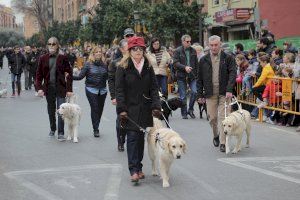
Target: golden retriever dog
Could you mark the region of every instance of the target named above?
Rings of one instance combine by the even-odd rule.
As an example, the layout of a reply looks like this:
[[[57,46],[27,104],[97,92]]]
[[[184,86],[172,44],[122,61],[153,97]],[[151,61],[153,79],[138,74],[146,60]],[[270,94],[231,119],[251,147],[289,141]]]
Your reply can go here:
[[[157,170],[157,166],[159,166],[159,170],[163,183],[163,187],[170,187],[169,180],[169,174],[171,165],[174,159],[180,159],[182,155],[186,152],[186,142],[182,139],[178,133],[173,130],[169,128],[165,128],[162,124],[161,120],[154,118],[154,127],[151,128],[149,133],[147,137],[148,145],[148,152],[150,159],[152,162],[152,175],[157,176],[158,174]]]
[[[226,137],[226,145],[225,143],[226,149],[226,153],[227,155],[230,151],[230,145],[232,137],[236,137],[236,142],[235,147],[232,152],[234,154],[241,150],[241,144],[243,133],[244,132],[246,132],[247,136],[246,148],[247,147],[249,147],[250,134],[251,128],[251,118],[250,113],[246,110],[240,109],[237,111],[233,112],[227,117],[223,120],[222,124],[224,128],[224,133]]]
[[[76,104],[70,103],[62,103],[57,111],[57,112],[62,118],[63,119],[65,124],[68,128],[68,133],[67,140],[72,140],[73,138],[73,142],[76,143],[78,142],[78,128],[81,117],[81,111],[80,107]]]

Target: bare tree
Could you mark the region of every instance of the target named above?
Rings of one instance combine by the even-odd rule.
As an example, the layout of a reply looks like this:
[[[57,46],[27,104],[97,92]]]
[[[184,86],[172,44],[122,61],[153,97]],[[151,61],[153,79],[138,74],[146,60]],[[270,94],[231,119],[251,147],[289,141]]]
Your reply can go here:
[[[44,0],[12,0],[12,6],[18,11],[22,13],[34,16],[37,20],[41,29],[43,35],[46,32],[47,28],[47,8],[45,4],[46,1]]]

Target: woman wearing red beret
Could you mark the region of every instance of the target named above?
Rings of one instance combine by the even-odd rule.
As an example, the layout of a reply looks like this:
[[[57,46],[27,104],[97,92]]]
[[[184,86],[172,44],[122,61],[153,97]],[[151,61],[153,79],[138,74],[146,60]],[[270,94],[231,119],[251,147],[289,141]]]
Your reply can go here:
[[[116,89],[117,111],[120,117],[121,125],[125,131],[127,136],[127,148],[128,164],[132,182],[136,182],[146,177],[142,171],[142,161],[144,153],[144,132],[140,130],[139,126],[144,129],[153,126],[153,116],[158,118],[161,114],[161,109],[157,83],[154,71],[145,55],[145,51],[146,47],[143,38],[134,36],[128,39],[128,44],[129,54],[123,57],[118,64],[116,75]]]

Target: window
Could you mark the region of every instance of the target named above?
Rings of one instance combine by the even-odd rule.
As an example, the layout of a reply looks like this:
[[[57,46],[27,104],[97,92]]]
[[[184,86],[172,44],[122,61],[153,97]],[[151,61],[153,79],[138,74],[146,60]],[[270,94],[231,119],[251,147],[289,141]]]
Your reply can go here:
[[[215,6],[219,5],[220,0],[213,0],[213,6]]]

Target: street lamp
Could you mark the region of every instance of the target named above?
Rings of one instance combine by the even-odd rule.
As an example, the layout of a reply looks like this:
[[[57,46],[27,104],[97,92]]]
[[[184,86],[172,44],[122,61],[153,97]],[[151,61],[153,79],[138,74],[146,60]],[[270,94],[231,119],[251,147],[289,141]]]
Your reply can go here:
[[[204,7],[204,3],[203,0],[197,0],[197,4],[199,8],[199,42],[202,46],[203,44],[203,38],[202,40],[203,32],[202,34],[203,30],[203,26],[202,23],[203,25],[202,18],[202,8]]]
[[[140,32],[140,23],[139,25],[140,21],[140,12],[135,10],[133,13],[134,18],[135,32],[138,33]]]

